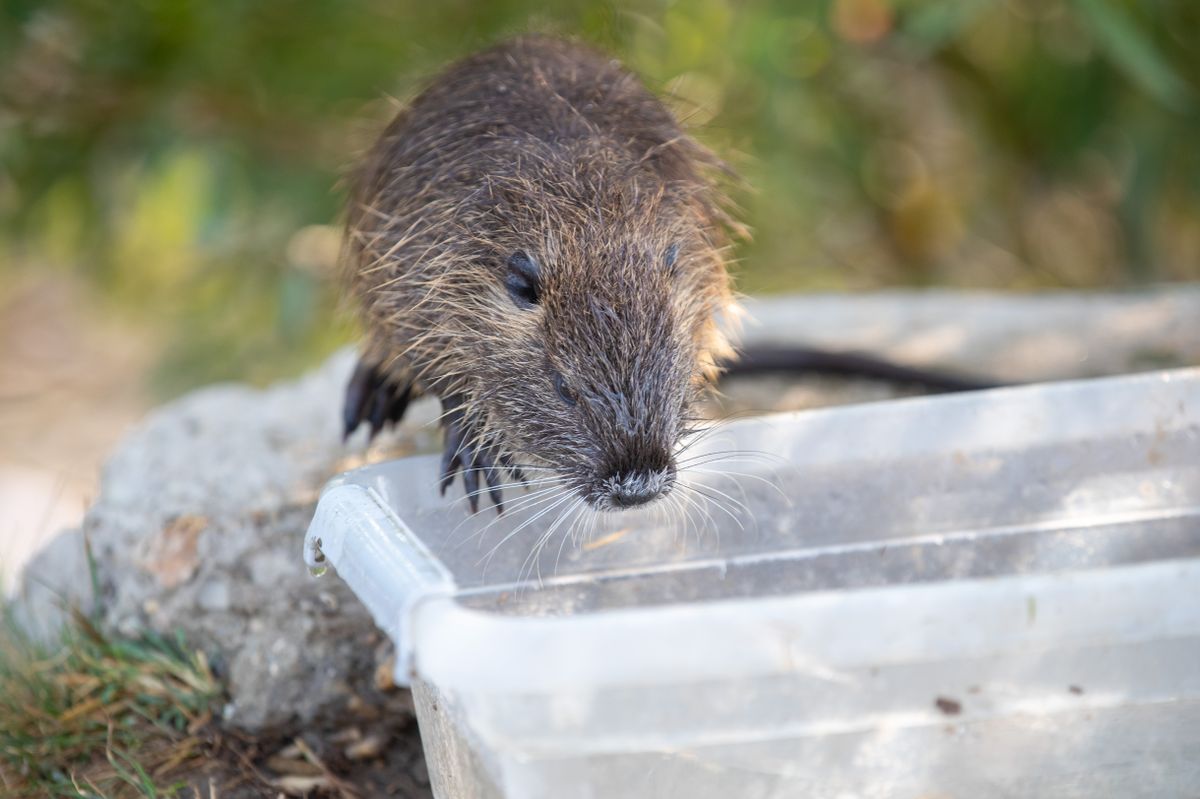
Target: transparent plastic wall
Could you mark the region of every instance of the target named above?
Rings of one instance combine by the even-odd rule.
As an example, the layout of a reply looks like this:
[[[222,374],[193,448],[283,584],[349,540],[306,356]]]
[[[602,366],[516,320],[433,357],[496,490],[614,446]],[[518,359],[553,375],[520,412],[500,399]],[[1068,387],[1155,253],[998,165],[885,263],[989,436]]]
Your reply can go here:
[[[461,499],[437,497],[431,458],[387,463],[344,475],[325,492],[308,537],[308,557],[334,566],[398,644],[401,678],[412,679],[435,787],[440,797],[787,797],[1186,796],[1200,791],[1200,546],[1200,372],[1187,370],[773,416],[720,426],[690,449],[696,464],[674,504],[608,517],[550,512],[513,494],[509,513],[468,515]]]

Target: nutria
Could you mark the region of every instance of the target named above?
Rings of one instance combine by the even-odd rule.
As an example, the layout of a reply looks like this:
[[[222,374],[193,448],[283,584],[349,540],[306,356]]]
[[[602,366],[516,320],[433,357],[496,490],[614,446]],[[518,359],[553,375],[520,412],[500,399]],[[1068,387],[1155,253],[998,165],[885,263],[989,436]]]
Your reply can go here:
[[[346,262],[350,289],[361,305],[369,339],[346,396],[347,429],[366,418],[374,431],[401,416],[409,400],[422,393],[440,397],[444,411],[443,491],[460,468],[473,501],[481,472],[500,506],[500,473],[549,469],[597,510],[639,506],[671,490],[675,477],[675,452],[695,420],[691,408],[728,348],[716,322],[732,301],[723,255],[732,221],[713,177],[720,162],[682,130],[666,107],[618,63],[582,44],[528,35],[493,47],[450,66],[389,125],[357,174],[349,206]]]
[[[719,186],[723,164],[683,130],[666,107],[617,61],[578,43],[527,35],[495,46],[450,66],[390,123],[352,180],[344,262],[348,286],[363,314],[368,340],[345,397],[346,434],[368,421],[372,437],[387,422],[398,422],[411,399],[426,393],[441,399],[445,437],[441,484],[443,492],[460,469],[474,511],[482,473],[497,509],[501,509],[501,475],[533,473],[576,493],[598,511],[642,505],[673,490],[678,452],[697,420],[693,407],[731,353],[717,321],[733,307],[725,254],[731,235],[741,231]]]

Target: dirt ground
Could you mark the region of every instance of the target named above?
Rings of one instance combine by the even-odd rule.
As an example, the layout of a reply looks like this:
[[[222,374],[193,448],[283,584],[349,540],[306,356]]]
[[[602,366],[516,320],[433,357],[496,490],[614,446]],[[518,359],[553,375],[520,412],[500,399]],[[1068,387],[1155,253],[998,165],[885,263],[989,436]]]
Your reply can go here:
[[[178,795],[190,799],[236,799],[255,799],[286,796],[362,799],[389,797],[396,799],[433,799],[415,718],[393,715],[390,720],[375,720],[364,724],[328,725],[328,729],[287,730],[251,739],[230,731],[212,731],[207,739],[211,754],[207,766],[196,773],[173,778],[189,787]]]

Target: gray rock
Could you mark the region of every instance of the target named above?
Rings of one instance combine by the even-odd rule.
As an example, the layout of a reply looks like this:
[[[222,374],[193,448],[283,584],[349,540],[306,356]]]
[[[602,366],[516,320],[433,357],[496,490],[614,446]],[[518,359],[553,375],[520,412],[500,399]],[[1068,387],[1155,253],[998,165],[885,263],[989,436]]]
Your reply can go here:
[[[106,627],[130,635],[148,627],[166,632],[182,631],[191,644],[205,649],[227,679],[231,696],[224,713],[230,721],[253,730],[345,712],[347,707],[390,702],[373,684],[381,640],[367,612],[338,580],[313,578],[302,563],[301,546],[318,490],[329,477],[362,461],[362,435],[348,446],[342,445],[339,426],[340,398],[354,358],[347,350],[305,378],[262,391],[240,386],[213,387],[193,393],[156,411],[126,438],[105,467],[99,497],[86,515],[83,530],[60,535],[26,568],[18,611],[27,625],[44,636],[62,623],[61,607],[72,601],[90,609],[97,598]],[[402,455],[418,443],[433,445],[434,431],[421,429],[435,410],[426,406],[402,431],[384,438],[374,451],[375,457]],[[94,554],[100,597],[93,597],[83,542],[85,533]]]
[[[28,633],[41,640],[51,640],[63,626],[69,608],[75,607],[88,614],[95,609],[95,597],[87,555],[83,530],[69,530],[60,533],[39,551],[26,567],[13,606],[16,619]]]
[[[1093,376],[1200,363],[1200,285],[1177,285],[1119,293],[1044,292],[1036,294],[1006,294],[936,290],[917,292],[892,291],[851,296],[838,294],[750,299],[744,305],[750,319],[743,328],[745,342],[797,343],[870,352],[907,364],[957,370],[1010,381],[1046,380]]]
[[[61,623],[64,602],[98,608],[107,627],[131,635],[148,626],[166,632],[181,630],[191,643],[208,651],[229,682],[231,695],[225,716],[243,727],[257,729],[383,706],[409,713],[408,697],[376,682],[376,672],[389,654],[368,613],[336,578],[313,579],[304,567],[300,549],[318,490],[328,477],[363,462],[363,432],[347,447],[340,441],[339,408],[354,355],[345,350],[309,376],[262,391],[240,386],[218,386],[193,393],[156,411],[128,436],[106,466],[99,495],[80,530],[61,534],[26,569],[17,613],[32,628],[45,632]],[[871,351],[913,364],[952,367],[1010,379],[1064,377],[1131,370],[1172,363],[1200,363],[1200,289],[1182,288],[1127,295],[1061,295],[1026,297],[946,294],[780,298],[747,303],[762,324],[747,326],[744,341],[796,342]],[[793,408],[885,398],[899,390],[870,381],[769,379],[731,383],[715,415],[743,409]],[[400,431],[384,436],[369,455],[374,460],[437,447],[436,402],[416,404]],[[83,544],[85,534],[93,549],[99,596],[94,596]]]

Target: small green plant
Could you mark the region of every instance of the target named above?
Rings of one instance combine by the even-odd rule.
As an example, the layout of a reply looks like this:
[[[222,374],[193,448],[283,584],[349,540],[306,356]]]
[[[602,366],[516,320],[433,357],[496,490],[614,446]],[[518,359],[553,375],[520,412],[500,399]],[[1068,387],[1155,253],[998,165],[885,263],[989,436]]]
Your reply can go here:
[[[0,799],[35,797],[160,797],[193,795],[178,777],[206,762],[213,707],[223,692],[202,652],[189,651],[179,636],[173,639],[147,634],[133,640],[119,640],[105,635],[86,616],[75,612],[57,647],[42,646],[25,635],[6,612],[0,631]]]

